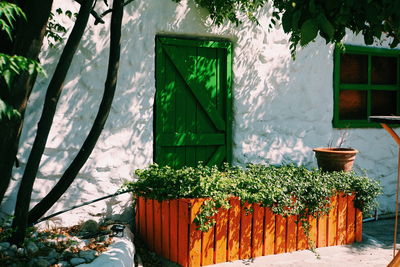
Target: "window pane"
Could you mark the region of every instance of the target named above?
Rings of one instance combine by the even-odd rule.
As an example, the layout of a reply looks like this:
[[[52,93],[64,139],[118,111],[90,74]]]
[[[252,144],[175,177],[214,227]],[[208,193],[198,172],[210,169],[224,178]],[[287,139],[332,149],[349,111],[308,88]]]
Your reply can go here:
[[[340,64],[340,83],[349,83],[353,84],[368,83],[368,56],[366,55],[344,54],[342,54]]]
[[[340,91],[339,114],[339,118],[343,120],[362,119],[367,119],[367,91],[344,90]]]
[[[396,115],[397,107],[397,95],[396,91],[387,91],[376,90],[372,91],[372,104],[371,111],[372,115]]]
[[[381,57],[376,56],[372,57],[372,83],[375,84],[397,84],[397,58],[393,57]]]

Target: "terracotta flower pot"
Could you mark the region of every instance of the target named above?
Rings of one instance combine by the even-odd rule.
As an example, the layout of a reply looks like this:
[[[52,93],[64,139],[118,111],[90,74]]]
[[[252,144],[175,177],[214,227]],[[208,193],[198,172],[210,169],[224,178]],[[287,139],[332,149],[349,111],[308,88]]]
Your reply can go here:
[[[359,152],[355,149],[351,148],[315,148],[313,150],[317,159],[318,167],[325,171],[343,171],[347,172],[352,170],[353,165],[356,155]]]

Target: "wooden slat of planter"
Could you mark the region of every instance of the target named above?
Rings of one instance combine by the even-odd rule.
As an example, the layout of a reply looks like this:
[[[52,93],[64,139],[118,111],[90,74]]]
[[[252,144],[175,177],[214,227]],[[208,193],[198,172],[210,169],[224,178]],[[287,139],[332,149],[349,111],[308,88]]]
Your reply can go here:
[[[147,244],[150,250],[154,250],[154,231],[153,204],[153,200],[151,199],[146,199],[146,238]]]
[[[318,232],[317,223],[317,219],[314,217],[310,215],[308,219],[309,220],[310,228],[309,240],[308,241],[309,245],[316,246],[317,244]]]
[[[191,267],[195,267],[200,266],[201,262],[201,231],[196,229],[199,227],[194,223],[194,220],[197,214],[200,210],[203,200],[194,200],[191,206],[190,213],[190,219],[189,224],[190,222],[189,235],[189,266]]]
[[[154,209],[154,249],[157,254],[160,255],[162,254],[162,240],[161,236],[162,230],[161,231],[162,226],[161,221],[161,202],[157,201],[159,200],[155,200],[153,201]]]
[[[306,234],[305,234],[303,226],[301,221],[299,221],[298,224],[298,231],[297,246],[297,250],[304,250],[308,248],[308,243]]]
[[[327,215],[323,215],[318,218],[318,231],[317,246],[318,248],[327,246],[328,227],[328,217]]]
[[[139,210],[140,212],[138,218],[139,216],[139,235],[144,241],[146,237],[146,209],[145,200],[143,197],[139,197]]]
[[[178,200],[170,200],[170,260],[174,262],[178,262]]]
[[[240,259],[246,259],[251,258],[251,248],[252,230],[251,232],[252,226],[252,219],[251,204],[246,203],[242,206],[241,213],[241,219],[240,240],[240,249],[239,247],[240,255]]]
[[[360,209],[356,209],[356,232],[355,236],[356,242],[362,242],[362,222],[363,218],[362,213]]]
[[[136,198],[135,213],[135,228],[134,228],[136,232],[136,233],[140,235],[139,225],[140,223],[139,219],[141,215],[140,213],[141,213],[139,209],[139,197]]]
[[[169,225],[170,221],[169,206],[169,200],[165,200],[161,202],[161,209],[162,237],[162,256],[167,259],[169,259],[170,239],[170,229]]]
[[[188,258],[188,250],[189,246],[188,242],[189,226],[189,206],[187,202],[183,200],[179,200],[178,203],[178,213],[179,211],[178,218],[178,263],[184,267],[188,266],[189,261]]]
[[[275,237],[275,248],[274,253],[277,254],[281,253],[285,253],[286,249],[286,236],[287,222],[287,218],[284,217],[280,215],[276,215],[275,218],[276,218]]]
[[[331,203],[331,208],[329,212],[328,219],[328,246],[333,246],[337,245],[337,226],[338,206],[338,202],[336,194],[335,196],[332,196],[330,201]]]
[[[265,209],[258,204],[253,204],[253,225],[252,223],[253,228],[252,231],[253,235],[251,247],[252,247],[252,256],[253,258],[258,257],[263,255],[263,240],[264,224],[263,226],[264,211]]]
[[[346,227],[347,207],[347,196],[343,194],[338,195],[338,225],[337,229],[338,233],[337,240],[337,245],[342,245],[346,244]]]
[[[291,252],[296,251],[297,243],[297,225],[296,220],[297,222],[297,216],[292,215],[287,218],[287,233],[286,246],[286,250],[287,252]]]
[[[275,240],[275,215],[270,208],[266,207],[265,210],[264,230],[264,234],[263,239],[264,237],[263,255],[269,255],[274,254]]]
[[[347,196],[347,226],[346,230],[347,238],[347,242],[345,243],[349,244],[355,242],[355,213],[356,213],[354,205],[354,201],[355,195],[351,195]]]
[[[215,263],[219,263],[226,262],[227,260],[227,247],[228,215],[228,210],[221,208],[220,208],[218,213],[216,217],[215,236],[216,240],[215,241]]]
[[[214,227],[212,227],[206,232],[202,232],[202,237],[201,256],[201,266],[213,264],[214,258],[214,235],[215,231]]]
[[[228,260],[231,261],[238,260],[239,258],[239,247],[240,225],[240,201],[236,198],[232,198],[230,201],[229,217],[228,226]]]

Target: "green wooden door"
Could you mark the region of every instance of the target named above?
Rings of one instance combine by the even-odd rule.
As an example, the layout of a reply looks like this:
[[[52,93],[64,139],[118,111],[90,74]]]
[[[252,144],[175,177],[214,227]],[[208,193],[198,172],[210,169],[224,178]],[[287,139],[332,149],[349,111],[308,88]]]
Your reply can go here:
[[[196,166],[200,161],[207,165],[215,165],[219,166],[224,162],[230,162],[232,157],[231,92],[231,43],[226,41],[192,40],[157,36],[156,41],[156,91],[155,108],[154,161],[160,165],[168,165],[175,168],[186,166]]]

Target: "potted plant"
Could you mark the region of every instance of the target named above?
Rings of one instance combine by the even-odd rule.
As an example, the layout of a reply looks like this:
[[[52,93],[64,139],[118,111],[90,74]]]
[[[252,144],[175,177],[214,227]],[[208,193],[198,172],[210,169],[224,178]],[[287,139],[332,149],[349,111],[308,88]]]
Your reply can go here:
[[[352,170],[354,161],[355,161],[356,155],[359,151],[353,148],[349,147],[344,148],[342,146],[347,135],[347,132],[342,132],[339,139],[338,146],[332,147],[333,140],[329,141],[328,147],[324,147],[314,148],[313,150],[315,154],[317,161],[318,166],[321,170],[330,172],[335,171],[341,171],[348,172]]]
[[[313,150],[317,159],[318,167],[324,171],[341,171],[348,172],[352,170],[353,164],[357,154],[358,150],[352,148],[330,147],[322,147],[318,148],[314,148]]]

